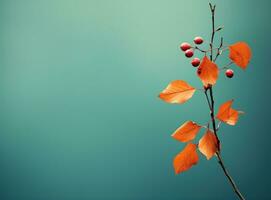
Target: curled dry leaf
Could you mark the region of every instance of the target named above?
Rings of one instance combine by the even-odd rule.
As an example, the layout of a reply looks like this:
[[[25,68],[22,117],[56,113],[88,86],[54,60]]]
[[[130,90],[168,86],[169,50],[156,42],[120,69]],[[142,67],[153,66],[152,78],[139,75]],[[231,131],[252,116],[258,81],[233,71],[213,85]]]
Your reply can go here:
[[[172,135],[173,138],[182,142],[187,142],[193,140],[195,138],[201,127],[201,126],[192,121],[187,121],[175,131]]]
[[[182,80],[174,80],[176,81],[172,81],[167,87],[167,88],[160,93],[159,97],[166,102],[171,103],[177,103],[181,104],[185,102],[191,98],[196,90],[195,88],[189,85],[189,84]]]
[[[234,100],[230,100],[222,104],[219,108],[218,113],[216,117],[218,119],[221,121],[230,125],[235,125],[237,123],[238,119],[239,112],[238,111],[231,108],[233,101]]]
[[[247,66],[251,58],[252,52],[251,54],[251,50],[248,44],[244,42],[238,42],[234,44],[229,46],[229,57],[235,64],[243,69],[245,69]]]
[[[218,78],[219,72],[219,70],[216,64],[210,60],[207,56],[204,56],[200,65],[197,71],[197,74],[201,80],[204,85],[204,86],[213,85],[215,84]]]
[[[212,131],[208,130],[207,131],[200,140],[199,143],[199,149],[201,153],[205,155],[208,160],[217,152],[218,148],[218,141],[215,135]]]
[[[197,145],[192,143],[188,143],[184,149],[175,157],[173,163],[176,175],[191,168],[192,166],[197,164],[198,160],[199,160],[198,155],[196,151],[197,147]]]

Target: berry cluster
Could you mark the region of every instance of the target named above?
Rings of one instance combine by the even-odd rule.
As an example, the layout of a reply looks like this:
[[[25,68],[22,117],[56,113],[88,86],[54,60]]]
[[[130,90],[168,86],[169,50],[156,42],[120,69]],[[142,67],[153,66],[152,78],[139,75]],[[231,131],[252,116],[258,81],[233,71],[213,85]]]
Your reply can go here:
[[[190,45],[189,43],[185,42],[181,44],[180,47],[181,50],[184,51],[186,57],[189,58],[193,57],[194,55],[194,50],[192,49],[198,49],[198,50],[200,49],[196,46],[195,47]],[[192,59],[191,64],[194,67],[198,67],[200,64],[201,60],[198,58],[196,57]],[[195,37],[193,41],[194,41],[195,45],[200,45],[204,42],[203,38],[199,36],[198,36],[196,37]],[[232,69],[227,69],[225,73],[225,74],[228,78],[232,78],[234,75],[234,73]]]
[[[181,44],[180,49],[185,52],[185,56],[189,58],[193,57],[194,53],[193,49],[196,47],[192,47],[189,43],[185,42]],[[198,58],[194,58],[191,62],[192,66],[196,67],[199,66],[200,62],[200,59]],[[203,39],[200,37],[195,37],[194,39],[194,43],[197,45],[199,45],[203,43]]]

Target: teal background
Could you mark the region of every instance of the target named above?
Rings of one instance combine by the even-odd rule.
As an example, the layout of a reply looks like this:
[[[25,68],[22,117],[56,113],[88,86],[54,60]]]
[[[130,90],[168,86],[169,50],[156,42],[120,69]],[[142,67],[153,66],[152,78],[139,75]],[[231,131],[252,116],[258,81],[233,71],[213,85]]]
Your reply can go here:
[[[200,163],[188,172],[175,176],[172,165],[172,159],[185,146],[170,137],[171,133],[186,120],[193,120],[204,125],[208,120],[209,115],[204,95],[198,91],[191,100],[183,105],[168,105],[156,97],[171,80],[182,79],[197,87],[201,87],[201,83],[195,75],[195,70],[179,50],[178,45],[184,41],[192,42],[192,38],[199,35],[209,41],[211,28],[210,13],[207,0],[171,0],[167,1],[159,0],[42,0],[0,0],[0,176],[0,200],[84,200],[88,199],[161,200],[217,199],[222,200],[237,199],[234,194],[215,158],[208,161],[200,154]],[[223,125],[219,134],[222,141],[222,152],[226,165],[247,199],[271,199],[270,188],[270,107],[270,30],[270,1],[235,0],[217,1],[217,24],[226,26],[222,32],[226,45],[242,40],[248,42],[253,50],[253,58],[247,70],[243,71],[233,65],[235,77],[229,80],[222,74],[215,88],[216,105],[233,98],[235,99],[234,107],[247,112],[234,127]],[[217,60],[220,66],[228,62],[226,58]]]

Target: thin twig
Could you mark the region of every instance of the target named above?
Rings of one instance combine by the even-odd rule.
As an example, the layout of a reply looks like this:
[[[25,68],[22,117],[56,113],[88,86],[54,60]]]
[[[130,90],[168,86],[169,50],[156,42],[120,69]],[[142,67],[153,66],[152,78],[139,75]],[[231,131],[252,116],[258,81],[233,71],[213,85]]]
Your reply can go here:
[[[217,60],[218,56],[222,54],[223,50],[222,52],[221,49],[223,46],[223,37],[222,38],[221,36],[220,45],[217,50],[217,53],[214,59],[214,62]]]
[[[211,10],[212,16],[212,30],[211,39],[210,46],[211,52],[210,59],[212,62],[213,58],[213,42],[215,33],[214,20],[215,9],[216,5],[212,6],[212,5],[210,2],[209,5]]]
[[[216,47],[211,49],[210,47],[208,50],[205,50],[201,49],[197,46],[193,47],[190,47],[196,50],[199,50],[200,52],[207,53],[211,51],[212,50],[218,50],[220,48],[220,51],[224,51],[224,50],[228,49],[228,46],[223,46],[223,49],[222,47]]]
[[[203,50],[198,47],[198,46],[194,46],[196,47],[192,47],[196,50],[198,50],[203,53],[206,53],[210,50]]]
[[[235,62],[230,61],[232,62],[230,62],[226,65],[220,68],[220,70],[227,69],[229,69],[227,68]]]

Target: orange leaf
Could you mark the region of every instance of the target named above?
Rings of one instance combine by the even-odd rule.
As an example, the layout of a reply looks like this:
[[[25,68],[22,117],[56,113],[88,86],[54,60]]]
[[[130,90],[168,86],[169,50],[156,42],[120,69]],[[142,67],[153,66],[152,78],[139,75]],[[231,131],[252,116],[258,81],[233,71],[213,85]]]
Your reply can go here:
[[[175,157],[173,163],[176,175],[191,168],[192,166],[197,164],[198,160],[199,159],[196,151],[197,147],[197,145],[192,143],[188,143],[184,149]]]
[[[238,119],[238,113],[239,115],[238,111],[231,108],[233,101],[234,100],[229,100],[231,101],[228,101],[222,104],[219,109],[218,113],[216,117],[218,119],[221,121],[230,125],[235,125],[237,123]]]
[[[229,50],[230,52],[229,57],[235,64],[243,69],[245,69],[247,66],[251,58],[251,50],[247,43],[243,42],[238,42],[234,44],[229,46]]]
[[[182,142],[186,142],[190,141],[194,139],[196,135],[199,131],[201,127],[202,126],[200,126],[194,122],[191,121],[187,121],[175,131],[172,135],[173,138]]]
[[[172,81],[167,87],[167,88],[160,93],[159,97],[166,102],[171,103],[177,103],[181,104],[185,102],[192,97],[196,89],[185,82],[186,81],[180,80],[174,80],[176,81]]]
[[[197,71],[197,73],[202,82],[203,82],[204,86],[213,85],[215,84],[218,78],[219,72],[219,70],[216,64],[209,59],[207,58],[209,57],[205,56],[204,57]]]
[[[199,149],[203,155],[204,154],[207,158],[208,160],[215,154],[218,149],[218,141],[215,135],[212,131],[208,130],[207,131],[201,139],[200,138],[199,145]]]

